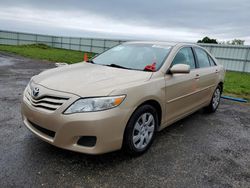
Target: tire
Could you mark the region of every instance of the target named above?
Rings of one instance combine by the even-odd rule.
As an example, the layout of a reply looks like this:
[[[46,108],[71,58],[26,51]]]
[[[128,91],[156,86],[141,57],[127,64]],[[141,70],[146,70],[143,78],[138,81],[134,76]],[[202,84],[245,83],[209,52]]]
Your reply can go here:
[[[152,144],[153,142],[158,125],[158,117],[156,109],[150,105],[144,105],[140,107],[133,113],[128,122],[125,130],[123,142],[123,149],[128,153],[135,156],[138,155],[142,154],[147,151]]]
[[[208,113],[214,113],[217,109],[220,103],[220,99],[222,91],[222,90],[221,86],[218,85],[214,92],[211,100],[210,103],[205,109]]]

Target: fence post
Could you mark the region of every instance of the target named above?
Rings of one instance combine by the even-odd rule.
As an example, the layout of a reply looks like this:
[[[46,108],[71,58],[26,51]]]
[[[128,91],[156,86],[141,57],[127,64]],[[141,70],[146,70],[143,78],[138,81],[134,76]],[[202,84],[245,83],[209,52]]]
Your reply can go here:
[[[214,55],[213,52],[215,47],[214,46],[210,46],[210,52],[213,56]]]
[[[244,63],[243,66],[243,70],[241,71],[246,72],[247,72],[246,69],[246,65],[248,62],[248,57],[250,52],[250,48],[247,48],[247,50]]]
[[[210,52],[212,55],[213,47],[213,46],[210,46]]]
[[[63,47],[63,43],[62,45],[63,37],[61,37],[61,50]]]
[[[19,33],[17,33],[17,45],[20,45]]]
[[[55,47],[54,42],[55,42],[55,38],[56,37],[52,36],[52,40],[51,41],[52,47]]]
[[[103,51],[107,50],[106,49],[106,40],[104,38],[104,50]]]
[[[79,51],[81,51],[81,46],[82,38],[80,38],[79,45]]]
[[[94,52],[92,51],[93,47],[93,39],[91,37],[90,42],[91,40],[90,52]]]
[[[69,48],[71,51],[71,37],[69,37]]]

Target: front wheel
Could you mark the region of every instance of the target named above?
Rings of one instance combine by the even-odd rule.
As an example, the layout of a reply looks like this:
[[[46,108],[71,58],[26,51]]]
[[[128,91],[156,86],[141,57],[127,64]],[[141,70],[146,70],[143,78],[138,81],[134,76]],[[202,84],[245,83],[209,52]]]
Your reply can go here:
[[[206,107],[206,111],[210,113],[212,113],[216,111],[218,107],[220,102],[221,92],[222,91],[220,86],[217,86],[217,87],[214,92],[213,95],[212,100],[211,98],[210,104]]]
[[[132,115],[128,123],[125,131],[123,145],[125,150],[129,153],[134,155],[138,155],[144,153],[151,145],[153,141],[155,135],[155,131],[157,127],[158,123],[158,119],[157,112],[152,106],[148,105],[144,105],[140,107],[132,114]]]

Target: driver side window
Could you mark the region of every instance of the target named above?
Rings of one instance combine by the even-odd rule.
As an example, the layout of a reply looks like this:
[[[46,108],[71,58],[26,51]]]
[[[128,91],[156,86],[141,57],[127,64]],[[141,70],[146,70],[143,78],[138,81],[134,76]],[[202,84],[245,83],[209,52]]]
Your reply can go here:
[[[190,66],[190,69],[195,69],[195,62],[193,52],[191,48],[192,47],[186,47],[179,50],[179,51],[176,55],[173,61],[171,66],[175,65],[176,64],[186,64]]]

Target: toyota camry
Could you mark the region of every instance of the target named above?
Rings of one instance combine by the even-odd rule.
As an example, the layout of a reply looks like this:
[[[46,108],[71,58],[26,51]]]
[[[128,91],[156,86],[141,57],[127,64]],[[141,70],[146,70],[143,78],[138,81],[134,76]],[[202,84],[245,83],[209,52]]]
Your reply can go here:
[[[24,123],[29,130],[43,140],[55,146],[66,149],[89,154],[99,154],[121,149],[131,154],[142,154],[151,146],[156,132],[202,108],[209,112],[215,112],[219,105],[221,93],[223,89],[224,69],[210,53],[196,44],[156,42],[127,42],[110,49],[85,62],[50,69],[32,77],[24,92],[21,111]]]

